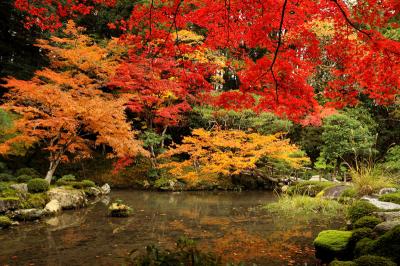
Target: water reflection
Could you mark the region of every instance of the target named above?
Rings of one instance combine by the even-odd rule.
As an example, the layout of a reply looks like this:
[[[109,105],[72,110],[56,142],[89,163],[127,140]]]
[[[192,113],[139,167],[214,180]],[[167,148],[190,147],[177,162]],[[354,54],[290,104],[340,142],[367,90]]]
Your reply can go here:
[[[176,239],[183,235],[196,239],[200,248],[218,253],[227,261],[243,261],[260,265],[294,265],[315,264],[312,246],[312,240],[321,228],[330,226],[326,223],[315,222],[311,224],[300,219],[291,219],[274,217],[257,207],[276,200],[273,194],[266,192],[201,192],[167,193],[132,191],[114,191],[111,196],[111,200],[120,199],[134,208],[134,215],[128,218],[112,218],[107,216],[107,200],[77,211],[68,211],[59,216],[47,219],[41,223],[24,225],[0,233],[0,259],[1,265],[78,265],[125,265],[129,252],[142,249],[148,244],[155,243],[163,247],[172,248]]]

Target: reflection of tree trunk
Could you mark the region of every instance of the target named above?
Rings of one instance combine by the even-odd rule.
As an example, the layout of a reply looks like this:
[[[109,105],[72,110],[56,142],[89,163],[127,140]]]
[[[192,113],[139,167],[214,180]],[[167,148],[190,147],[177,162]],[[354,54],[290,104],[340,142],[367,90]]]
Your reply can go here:
[[[60,159],[58,159],[50,161],[50,165],[47,173],[45,179],[48,183],[51,183],[52,178],[56,169],[60,162]]]

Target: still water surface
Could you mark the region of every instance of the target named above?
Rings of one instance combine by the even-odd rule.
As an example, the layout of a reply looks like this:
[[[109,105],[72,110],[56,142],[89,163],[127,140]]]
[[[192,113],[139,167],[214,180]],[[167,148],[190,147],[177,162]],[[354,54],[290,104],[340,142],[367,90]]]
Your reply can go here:
[[[249,265],[316,265],[312,241],[320,230],[339,226],[332,221],[318,221],[307,222],[301,217],[291,218],[277,217],[260,208],[264,204],[277,200],[272,192],[193,192],[169,193],[134,191],[112,191],[109,198],[83,209],[74,211],[66,211],[62,215],[45,220],[39,223],[30,223],[7,230],[0,231],[0,265],[47,265],[51,266],[64,265],[128,265],[127,260],[131,251],[144,249],[147,244],[154,244],[166,248],[173,248],[175,242],[179,237],[184,235],[196,240],[201,249],[214,252],[222,256],[225,261],[244,262]],[[134,215],[128,218],[113,218],[107,216],[107,202],[120,199],[134,208]]]

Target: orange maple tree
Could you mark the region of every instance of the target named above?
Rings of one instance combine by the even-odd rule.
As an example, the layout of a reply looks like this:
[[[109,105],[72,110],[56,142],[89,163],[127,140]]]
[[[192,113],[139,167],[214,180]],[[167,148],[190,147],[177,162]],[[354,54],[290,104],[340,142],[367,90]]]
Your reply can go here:
[[[167,168],[170,174],[182,179],[189,183],[196,183],[202,180],[212,179],[240,174],[244,171],[253,170],[257,168],[257,163],[264,158],[276,159],[284,161],[290,166],[297,169],[310,160],[299,153],[299,148],[294,145],[290,144],[288,139],[282,139],[282,133],[271,135],[261,135],[257,133],[248,133],[238,130],[221,130],[207,131],[203,129],[194,129],[191,136],[185,137],[180,145],[176,145],[168,151],[160,156],[162,158],[169,158],[178,155],[186,154],[189,158],[182,161],[171,161],[160,164],[159,168]]]
[[[63,38],[52,37],[49,41],[40,39],[38,46],[47,50],[51,61],[50,67],[36,72],[34,77],[30,81],[19,80],[12,78],[7,79],[6,87],[10,88],[10,92],[6,95],[8,102],[1,107],[18,114],[20,118],[16,121],[13,129],[17,134],[0,145],[0,153],[5,154],[11,149],[13,144],[22,142],[28,145],[38,144],[48,151],[50,164],[46,177],[47,182],[51,182],[52,177],[59,164],[73,159],[80,159],[90,156],[92,148],[103,145],[110,148],[109,157],[130,157],[140,154],[146,155],[147,153],[142,147],[142,143],[135,138],[136,132],[131,129],[131,125],[127,122],[124,105],[128,100],[127,96],[123,94],[115,95],[103,92],[99,88],[107,82],[107,77],[113,74],[118,63],[113,55],[118,52],[118,46],[112,42],[105,48],[100,47],[86,36],[82,35],[80,30],[71,21],[64,32],[67,37]]]

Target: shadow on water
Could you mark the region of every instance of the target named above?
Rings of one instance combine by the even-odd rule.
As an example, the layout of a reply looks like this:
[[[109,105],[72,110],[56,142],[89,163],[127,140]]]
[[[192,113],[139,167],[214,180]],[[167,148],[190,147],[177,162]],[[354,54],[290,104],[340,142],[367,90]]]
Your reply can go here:
[[[62,215],[48,219],[40,223],[22,225],[9,230],[0,231],[0,265],[125,265],[131,251],[140,250],[151,244],[170,249],[174,248],[175,242],[181,235],[196,240],[200,249],[209,252],[213,252],[222,257],[225,261],[253,263],[260,265],[316,265],[312,241],[318,232],[322,229],[335,226],[332,221],[308,222],[299,217],[293,220],[283,217],[274,217],[259,207],[263,204],[275,201],[274,195],[270,192],[196,192],[166,193],[135,191],[113,191],[109,200],[121,199],[135,210],[130,218],[113,218],[107,216],[107,199],[92,205],[88,208],[75,211],[66,211]]]

